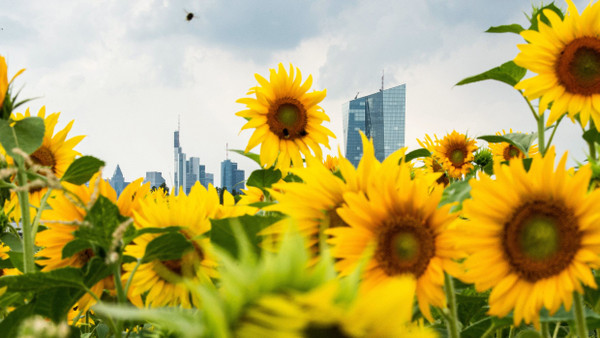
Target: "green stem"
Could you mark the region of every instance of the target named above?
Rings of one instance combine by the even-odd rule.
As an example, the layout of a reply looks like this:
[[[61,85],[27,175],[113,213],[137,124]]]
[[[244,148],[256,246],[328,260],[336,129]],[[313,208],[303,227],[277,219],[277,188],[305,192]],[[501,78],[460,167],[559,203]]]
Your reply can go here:
[[[540,333],[542,338],[548,338],[549,336],[549,323],[547,322],[542,322],[541,325],[541,329]]]
[[[448,336],[451,338],[459,338],[460,336],[458,330],[457,306],[454,287],[453,279],[449,274],[445,273],[445,290],[447,298],[448,306],[450,312],[450,316],[447,320]]]
[[[47,202],[48,199],[53,189],[52,188],[48,188],[47,192],[45,193],[40,202],[40,205],[32,223],[32,230],[33,240],[35,243],[35,236],[36,236],[39,225],[39,220],[40,222],[41,215],[46,208]]]
[[[508,338],[513,338],[514,334],[514,326],[511,325],[509,332],[509,334]]]
[[[579,292],[574,292],[573,297],[573,302],[575,321],[577,333],[578,337],[583,338],[588,338],[587,326],[584,311],[583,297]]]
[[[549,148],[551,144],[556,131],[558,126],[564,117],[566,115],[562,115],[557,121],[550,136],[547,144],[545,147],[545,149],[547,149]]]
[[[554,330],[553,336],[551,337],[556,338],[558,337],[559,330],[560,332],[561,322],[557,322]]]
[[[593,140],[590,142],[588,142],[590,153],[590,157],[595,160],[596,160],[596,150],[595,143]],[[590,125],[589,130],[597,129],[596,128],[594,123],[591,119],[590,121]]]
[[[503,329],[501,328],[500,328],[496,330],[496,338],[502,338],[502,333]]]
[[[124,290],[125,295],[127,295],[132,281],[133,277],[136,272],[138,268],[141,264],[142,260],[138,258],[137,263],[131,272],[131,273],[126,283]]]
[[[532,113],[535,120],[538,121],[540,117],[537,114],[534,107],[532,105],[530,101],[523,95],[523,91],[519,90],[519,92],[524,99],[528,105],[529,108]]]
[[[122,304],[126,303],[127,299],[126,294],[124,291],[123,286],[121,280],[121,269],[120,258],[117,263],[113,264],[113,274],[115,285],[115,286],[117,293],[117,298],[119,303]]]
[[[538,144],[540,153],[544,156],[546,151],[545,144],[545,137],[544,132],[545,134],[544,119],[544,114],[540,114],[538,121],[537,119],[538,131]]]
[[[35,271],[33,237],[30,219],[29,199],[29,195],[28,191],[17,191],[21,214],[21,219],[23,234],[23,255],[24,265],[23,270],[25,274],[30,273]],[[19,164],[19,170],[17,176],[19,186],[22,187],[27,184],[27,176],[22,164]]]

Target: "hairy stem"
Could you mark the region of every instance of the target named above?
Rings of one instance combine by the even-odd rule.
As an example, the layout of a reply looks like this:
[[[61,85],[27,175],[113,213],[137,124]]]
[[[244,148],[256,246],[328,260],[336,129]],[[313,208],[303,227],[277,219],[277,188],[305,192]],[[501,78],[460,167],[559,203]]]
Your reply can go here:
[[[453,281],[451,276],[446,273],[445,276],[445,290],[447,298],[448,306],[451,315],[447,319],[448,336],[451,338],[459,338],[460,336],[458,329],[457,306]]]

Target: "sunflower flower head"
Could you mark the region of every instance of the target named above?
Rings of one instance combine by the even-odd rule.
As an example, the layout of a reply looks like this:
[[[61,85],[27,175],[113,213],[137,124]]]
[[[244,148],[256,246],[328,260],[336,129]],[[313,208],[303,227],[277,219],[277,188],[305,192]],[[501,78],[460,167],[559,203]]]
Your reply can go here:
[[[552,101],[552,105],[547,122],[548,126],[558,120],[562,115],[567,114],[572,120],[578,113],[581,124],[585,127],[591,117],[597,126],[600,122],[600,27],[596,24],[599,18],[600,6],[598,2],[591,4],[580,14],[571,0],[566,0],[568,7],[568,12],[563,19],[553,11],[546,9],[543,13],[549,21],[549,25],[538,19],[539,31],[533,30],[522,31],[521,36],[529,43],[518,45],[520,52],[514,60],[516,64],[538,74],[533,77],[523,80],[514,87],[524,91],[524,95],[530,100],[540,98],[539,113],[543,114]]]
[[[259,259],[248,250],[238,260],[220,252],[222,287],[218,290],[213,288],[204,293],[212,299],[210,308],[205,309],[205,319],[210,335],[216,336],[217,331],[223,336],[248,337],[408,337],[418,337],[417,333],[427,337],[435,337],[433,332],[411,322],[414,288],[414,280],[410,278],[397,279],[377,290],[378,294],[357,292],[359,278],[338,279],[335,275],[331,258],[326,253],[318,263],[307,268],[310,257],[302,236],[292,230],[283,235],[281,250],[277,253],[267,253]],[[238,237],[242,247],[248,243]]]
[[[0,113],[1,111],[0,118],[5,119],[9,117],[11,112],[13,103],[10,101],[11,99],[9,91],[9,87],[14,79],[26,70],[22,69],[15,74],[10,81],[8,81],[7,66],[6,61],[4,57],[0,55]],[[5,100],[8,104],[4,104]]]
[[[568,311],[572,304],[573,291],[583,293],[583,285],[597,288],[591,269],[600,266],[600,251],[597,241],[600,237],[600,210],[596,207],[600,202],[600,190],[587,191],[591,173],[589,166],[583,166],[571,176],[565,168],[567,156],[563,154],[555,170],[555,152],[552,146],[543,158],[540,153],[534,156],[530,169],[526,171],[520,159],[511,160],[509,166],[494,164],[495,179],[484,175],[478,180],[471,180],[471,198],[463,203],[463,213],[468,220],[457,226],[460,235],[455,238],[456,245],[469,255],[464,262],[465,274],[461,278],[474,285],[479,292],[491,289],[489,300],[489,314],[502,317],[513,311],[514,322],[516,326],[522,321],[539,326],[539,312],[543,306],[553,315],[562,304]]]
[[[45,107],[42,107],[36,115],[44,120],[45,132],[41,146],[30,155],[32,162],[36,165],[49,169],[55,178],[61,178],[69,166],[80,153],[73,148],[86,136],[75,136],[67,139],[68,134],[72,127],[74,121],[70,121],[63,129],[55,132],[60,113],[54,113],[47,115]],[[47,189],[46,187],[30,189],[29,201],[32,206],[30,210],[31,215],[35,215],[38,206]],[[6,204],[5,209],[7,212],[12,209],[11,217],[17,220],[21,217],[20,207],[15,192],[11,194],[10,202]],[[18,113],[12,116],[14,120],[20,120],[31,116],[28,108],[24,114]],[[12,158],[8,157],[7,159],[9,163],[13,162]]]
[[[492,152],[494,162],[499,162],[508,161],[515,158],[520,159],[527,157],[532,157],[538,150],[537,145],[532,145],[529,149],[527,156],[517,147],[512,144],[505,142],[498,142],[496,143],[489,143],[489,147]],[[502,132],[497,132],[496,135],[502,136],[507,134],[504,129]],[[513,133],[512,129],[509,129],[509,133]]]
[[[460,179],[474,168],[472,162],[474,158],[474,153],[477,148],[475,140],[455,131],[445,136],[436,146],[434,152],[434,156],[440,160],[443,168],[451,178]]]
[[[431,138],[427,133],[425,136],[423,140],[417,139],[418,144],[423,148],[428,150],[431,155],[423,159],[425,166],[420,169],[422,170],[416,172],[417,175],[421,172],[425,171],[427,173],[441,173],[441,175],[436,181],[437,184],[441,184],[446,187],[450,182],[448,175],[444,169],[442,165],[443,161],[438,157],[435,151],[440,142],[440,141],[435,133],[434,136],[435,140]]]
[[[260,75],[254,74],[260,86],[252,87],[248,93],[256,98],[242,98],[236,101],[246,105],[248,108],[235,114],[249,120],[241,129],[255,129],[249,141],[245,151],[247,152],[260,144],[260,162],[263,167],[270,167],[274,165],[278,168],[285,170],[292,164],[296,167],[303,167],[302,155],[322,157],[321,143],[329,149],[329,137],[336,137],[329,129],[322,126],[322,121],[329,121],[329,118],[318,104],[324,99],[326,94],[326,90],[308,92],[312,84],[311,75],[303,84],[300,70],[291,65],[288,73],[281,63],[277,70],[271,68],[269,81]]]
[[[410,164],[402,162],[398,165],[398,160],[404,155],[402,151],[396,158],[389,157],[381,164],[372,168],[369,183],[363,191],[343,193],[344,203],[337,213],[348,226],[344,227],[331,228],[325,231],[332,237],[327,241],[332,245],[332,256],[337,259],[336,268],[342,276],[349,275],[357,265],[360,259],[369,249],[374,252],[365,267],[363,285],[366,290],[376,288],[382,281],[407,274],[416,280],[416,293],[421,311],[425,317],[431,320],[430,305],[441,307],[446,306],[446,299],[442,287],[444,283],[444,270],[452,268],[458,271],[451,259],[461,257],[451,247],[447,230],[457,215],[449,213],[450,206],[446,205],[438,208],[443,189],[438,188],[430,189],[439,175],[425,175],[412,178]],[[375,154],[368,154],[373,158]]]

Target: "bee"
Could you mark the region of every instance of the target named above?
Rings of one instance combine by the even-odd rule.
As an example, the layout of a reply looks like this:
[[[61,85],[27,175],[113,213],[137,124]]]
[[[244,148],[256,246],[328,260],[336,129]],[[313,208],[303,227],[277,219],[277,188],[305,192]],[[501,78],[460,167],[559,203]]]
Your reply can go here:
[[[191,21],[194,17],[194,14],[191,12],[187,12],[186,10],[187,15],[186,13],[186,19],[187,21]]]

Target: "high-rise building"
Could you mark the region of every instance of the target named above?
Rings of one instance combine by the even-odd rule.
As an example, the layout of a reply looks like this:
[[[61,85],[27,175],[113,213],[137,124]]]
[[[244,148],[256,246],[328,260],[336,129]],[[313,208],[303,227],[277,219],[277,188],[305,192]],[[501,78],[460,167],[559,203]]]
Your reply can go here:
[[[208,182],[205,176],[210,174],[206,173],[205,166],[200,164],[200,158],[196,157],[191,157],[186,160],[186,155],[183,151],[179,139],[180,131],[178,130],[174,132],[174,171],[173,194],[178,195],[181,188],[187,194],[189,193],[192,187],[196,182],[200,181],[203,186],[208,187]],[[211,179],[210,183],[214,184]]]
[[[208,187],[209,184],[214,186],[214,174],[212,173],[206,173],[205,176],[205,180],[206,184],[205,187]]]
[[[349,101],[343,104],[342,108],[346,158],[357,167],[362,156],[363,150],[359,130],[363,131],[366,136],[373,139],[376,158],[381,161],[398,149],[404,146],[405,132],[405,117],[406,85],[402,84],[388,89],[383,89],[376,93]]]
[[[152,188],[156,187],[157,188],[166,183],[165,179],[163,177],[161,172],[153,171],[149,172],[146,172],[146,174],[145,179],[143,183],[150,182],[150,187]]]
[[[245,175],[244,170],[237,169],[237,163],[233,162],[228,159],[221,162],[221,186],[229,192],[238,191],[245,188]]]
[[[111,178],[109,179],[109,183],[111,186],[116,192],[118,197],[124,189],[130,182],[126,182],[124,178],[124,177],[119,165],[117,164],[116,168]]]

